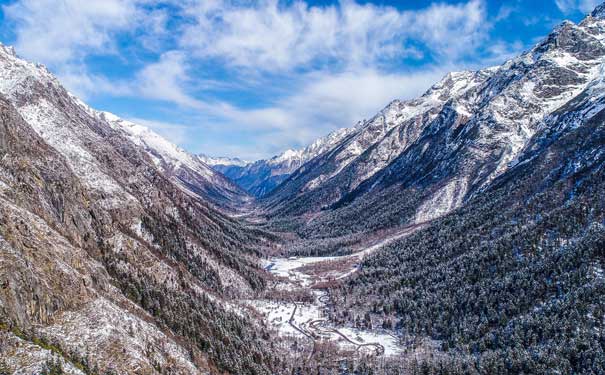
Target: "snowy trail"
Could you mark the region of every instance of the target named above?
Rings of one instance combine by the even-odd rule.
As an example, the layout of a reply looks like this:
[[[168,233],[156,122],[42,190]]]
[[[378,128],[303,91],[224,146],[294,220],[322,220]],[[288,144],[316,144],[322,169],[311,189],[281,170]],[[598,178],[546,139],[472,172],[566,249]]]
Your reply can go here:
[[[331,323],[326,319],[320,319],[308,320],[299,324],[296,321],[296,313],[299,307],[298,303],[293,303],[293,308],[288,323],[290,326],[304,336],[310,339],[314,342],[326,339],[331,340],[335,340],[342,339],[346,342],[354,347],[357,352],[365,348],[370,348],[374,350],[374,354],[378,356],[385,354],[385,347],[379,342],[369,342],[367,343],[359,342],[336,328],[325,326]],[[327,306],[330,300],[322,297],[328,297],[326,292],[315,300]],[[313,354],[311,352],[311,358]]]
[[[334,336],[340,337],[352,345],[355,346],[357,351],[365,347],[374,348],[374,353],[379,356],[385,353],[385,349],[383,345],[378,342],[362,343],[356,341],[336,328],[329,327],[325,327],[330,321],[326,319],[317,319],[309,322],[307,326],[313,332],[318,336],[325,336],[334,338]],[[324,291],[322,295],[317,298],[317,301],[324,305],[327,309],[329,302],[329,295]]]

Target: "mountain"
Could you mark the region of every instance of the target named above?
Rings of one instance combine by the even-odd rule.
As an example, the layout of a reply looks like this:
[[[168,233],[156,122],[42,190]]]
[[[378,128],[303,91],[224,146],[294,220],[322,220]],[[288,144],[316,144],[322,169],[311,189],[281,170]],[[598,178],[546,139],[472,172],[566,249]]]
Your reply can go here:
[[[48,361],[58,361],[68,373],[160,373],[160,369],[172,373],[275,373],[273,366],[279,363],[259,324],[232,307],[230,300],[253,295],[265,285],[265,275],[258,267],[257,255],[267,237],[255,229],[250,229],[219,211],[205,192],[218,181],[215,191],[225,192],[224,178],[146,130],[108,115],[93,111],[66,91],[55,77],[42,66],[26,62],[17,57],[12,49],[0,46],[0,369],[20,369],[26,373],[40,373]]]
[[[211,157],[203,154],[197,155],[206,165],[211,166],[236,166],[243,167],[250,163],[239,158],[219,157]]]
[[[565,22],[529,51],[499,66],[480,71],[449,74],[417,100],[395,101],[324,154],[302,166],[262,201],[275,227],[293,229],[305,238],[321,238],[352,235],[356,233],[390,229],[403,225],[423,223],[444,215],[459,207],[490,185],[492,181],[510,168],[549,115],[583,93],[586,88],[602,76],[601,67],[604,61],[605,49],[603,38],[605,31],[600,13],[595,12],[579,24]]]
[[[579,94],[546,117],[507,170],[493,180],[489,187],[474,196],[459,209],[406,238],[392,243],[362,264],[360,274],[339,290],[334,314],[341,317],[367,316],[366,320],[375,325],[394,325],[414,339],[419,350],[430,350],[434,353],[417,364],[422,373],[464,373],[466,369],[475,374],[512,373],[543,374],[554,372],[584,374],[605,372],[605,344],[603,338],[605,303],[605,183],[605,68],[601,67],[598,77]],[[588,20],[582,26],[604,25],[605,21]]]
[[[294,201],[308,195],[313,196],[312,205],[304,210],[316,210],[337,200],[344,190],[350,191],[385,167],[420,136],[420,131],[437,116],[447,101],[478,85],[490,76],[491,69],[483,71],[451,73],[418,99],[407,101],[395,100],[370,120],[359,124],[348,132],[349,136],[331,147],[329,151],[291,176],[285,184],[271,194],[268,199],[272,205],[279,205],[285,201]],[[325,194],[332,197],[315,199],[316,196]],[[306,212],[293,210],[294,214]],[[330,186],[329,191],[323,191],[328,185]]]
[[[91,115],[106,121],[116,130],[125,132],[132,142],[142,147],[164,174],[170,176],[186,192],[193,195],[199,195],[210,201],[219,207],[232,210],[236,210],[250,202],[251,198],[248,194],[220,173],[211,168],[200,156],[192,155],[145,127],[122,119],[108,112],[99,112],[89,109]]]
[[[266,160],[261,160],[243,165],[229,160],[222,162],[218,159],[214,159],[211,163],[214,169],[220,172],[251,194],[259,198],[263,197],[271,192],[292,173],[302,165],[320,155],[348,136],[353,130],[344,128],[333,132],[324,137],[317,140],[310,145],[303,149],[297,150],[288,150],[281,154]]]
[[[323,138],[306,148],[254,163],[191,155],[142,126],[93,109],[69,93],[45,67],[19,59],[11,48],[0,45],[0,374],[428,374],[605,374],[605,53],[605,3],[578,24],[565,22],[530,50],[494,68],[449,74],[417,99],[392,102],[373,118]],[[240,169],[248,190],[262,198],[254,200],[216,170],[222,166]],[[268,220],[242,220],[237,212],[251,209]],[[271,257],[263,270],[261,257]]]

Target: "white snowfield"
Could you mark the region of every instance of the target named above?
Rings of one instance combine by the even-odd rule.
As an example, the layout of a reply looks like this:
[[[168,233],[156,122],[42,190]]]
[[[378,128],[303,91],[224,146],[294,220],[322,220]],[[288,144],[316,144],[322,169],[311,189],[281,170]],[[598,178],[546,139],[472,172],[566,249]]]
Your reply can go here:
[[[291,282],[299,283],[304,287],[310,287],[313,283],[310,275],[304,273],[298,269],[304,266],[326,261],[343,259],[346,257],[291,257],[289,258],[273,258],[265,262],[264,267],[265,269],[278,276],[288,278]]]
[[[293,327],[290,323],[290,319],[293,317],[292,323],[296,326],[300,326],[306,322],[321,318],[320,306],[313,304],[297,304],[296,312],[293,314],[295,307],[295,303],[289,303],[264,300],[254,300],[247,302],[259,312],[264,315],[266,321],[270,323],[279,333],[280,335],[298,337],[302,338],[305,337],[302,333]]]
[[[237,158],[221,157],[212,157],[205,155],[201,154],[197,156],[206,164],[210,166],[215,166],[219,165],[228,166],[238,166],[243,167],[251,163],[248,161]]]
[[[384,347],[384,356],[390,356],[397,355],[402,351],[402,347],[399,345],[397,337],[390,334],[376,331],[366,331],[348,327],[342,328],[338,330],[355,341],[361,344],[374,343],[378,343]]]

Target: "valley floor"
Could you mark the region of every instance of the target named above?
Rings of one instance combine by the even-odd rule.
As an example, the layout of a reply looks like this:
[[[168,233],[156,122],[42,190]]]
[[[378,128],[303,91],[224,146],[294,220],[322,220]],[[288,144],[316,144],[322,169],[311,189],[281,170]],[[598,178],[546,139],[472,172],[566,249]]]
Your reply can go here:
[[[265,261],[264,268],[276,277],[271,289],[279,294],[280,298],[269,298],[245,301],[245,303],[260,313],[265,321],[277,331],[280,336],[296,339],[308,339],[311,343],[330,342],[334,343],[344,352],[375,355],[388,357],[399,354],[403,349],[393,331],[383,329],[363,330],[348,326],[342,326],[330,320],[329,313],[332,302],[328,291],[331,286],[357,272],[362,260],[380,248],[415,231],[418,226],[402,230],[385,239],[369,245],[363,250],[350,255],[325,257],[294,257],[272,258]]]

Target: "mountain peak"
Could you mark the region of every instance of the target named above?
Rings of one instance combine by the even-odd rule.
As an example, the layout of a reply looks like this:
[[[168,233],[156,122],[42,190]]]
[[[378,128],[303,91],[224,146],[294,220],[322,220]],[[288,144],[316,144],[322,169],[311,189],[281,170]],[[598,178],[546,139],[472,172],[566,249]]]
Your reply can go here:
[[[234,158],[221,156],[217,157],[214,157],[203,154],[199,154],[198,157],[206,164],[210,166],[222,165],[223,166],[236,166],[243,167],[251,163],[250,162],[236,157]]]
[[[15,57],[17,56],[14,47],[5,45],[4,44],[0,42],[0,50],[9,55]]]
[[[605,19],[605,3],[602,3],[602,4],[596,7],[590,15],[594,18],[603,19]]]

